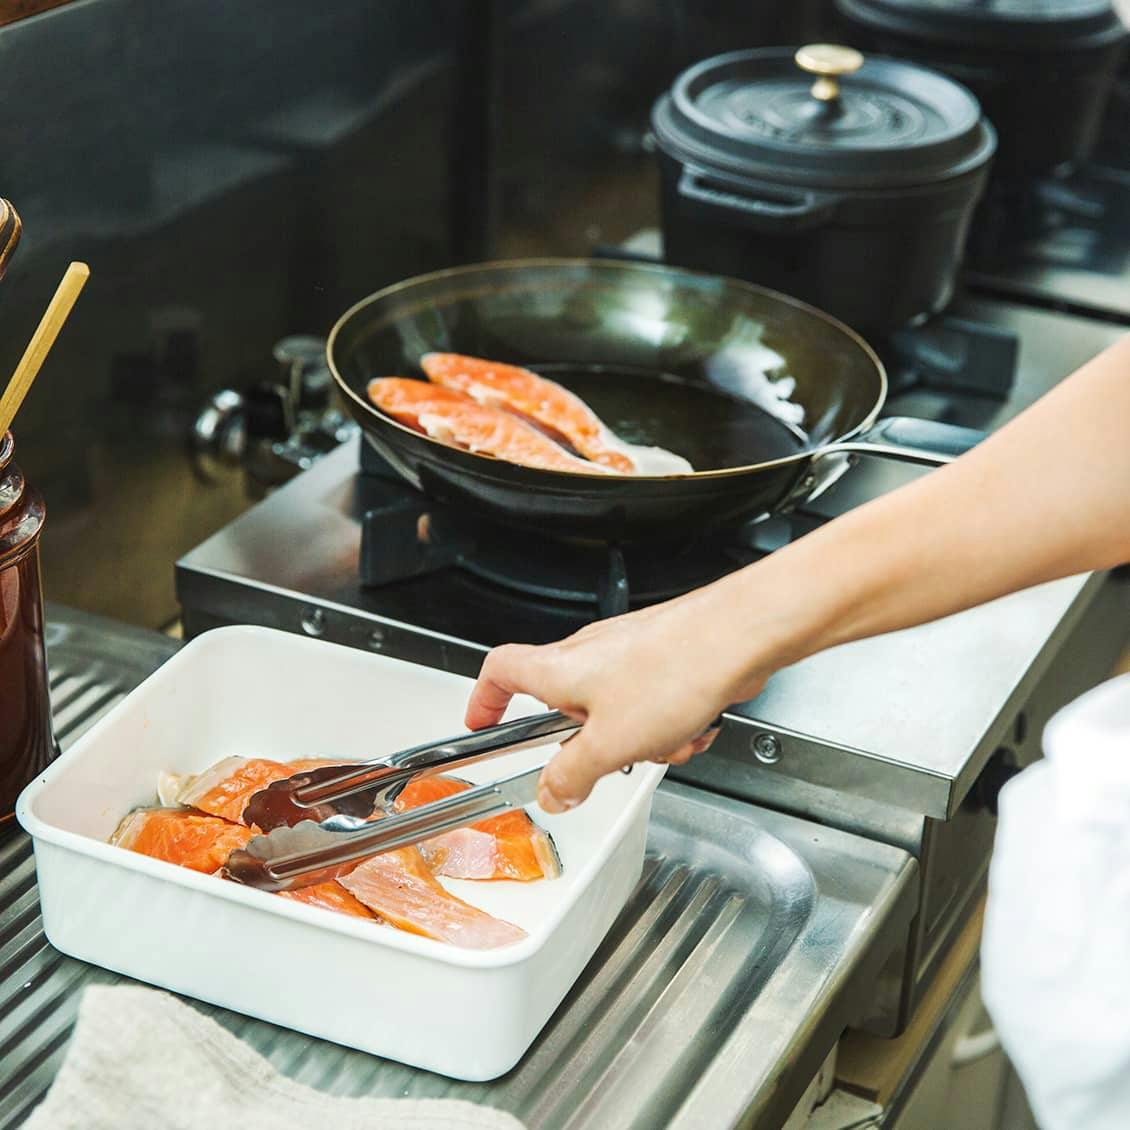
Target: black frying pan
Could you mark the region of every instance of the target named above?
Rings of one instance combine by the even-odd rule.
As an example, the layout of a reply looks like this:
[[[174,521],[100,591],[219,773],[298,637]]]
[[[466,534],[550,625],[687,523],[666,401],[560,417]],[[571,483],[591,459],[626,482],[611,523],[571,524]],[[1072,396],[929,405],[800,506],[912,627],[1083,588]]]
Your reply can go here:
[[[335,324],[327,344],[328,363],[348,405],[369,440],[402,476],[438,501],[478,511],[491,519],[557,536],[626,540],[693,532],[709,526],[773,513],[811,495],[841,471],[849,453],[863,451],[926,464],[944,463],[977,442],[981,433],[925,421],[894,419],[875,424],[886,394],[886,377],[878,358],[861,338],[836,320],[798,301],[743,282],[663,267],[610,261],[538,260],[478,265],[427,275],[384,289],[354,306]],[[382,414],[366,398],[367,381],[379,376],[423,377],[418,358],[430,351],[462,353],[526,366],[574,390],[625,440],[667,447],[691,461],[695,474],[659,477],[574,474],[528,468],[448,446]]]

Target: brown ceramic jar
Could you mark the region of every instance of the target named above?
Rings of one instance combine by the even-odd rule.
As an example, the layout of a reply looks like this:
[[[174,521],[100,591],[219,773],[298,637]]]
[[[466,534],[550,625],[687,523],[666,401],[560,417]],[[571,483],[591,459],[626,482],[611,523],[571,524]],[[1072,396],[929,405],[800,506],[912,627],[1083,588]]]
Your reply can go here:
[[[14,442],[10,432],[0,436],[0,823],[11,816],[19,792],[55,755],[49,703],[38,545],[46,510],[41,495],[28,485],[18,466],[13,462]]]

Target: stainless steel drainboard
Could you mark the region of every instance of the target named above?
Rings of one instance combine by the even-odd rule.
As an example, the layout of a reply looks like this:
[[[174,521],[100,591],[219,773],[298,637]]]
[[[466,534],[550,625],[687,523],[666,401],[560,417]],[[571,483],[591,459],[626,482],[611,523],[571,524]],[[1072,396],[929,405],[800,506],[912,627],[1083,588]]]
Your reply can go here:
[[[645,874],[609,937],[522,1063],[505,1078],[489,1084],[458,1083],[194,1002],[265,1055],[278,1069],[299,1081],[334,1094],[457,1097],[510,1110],[533,1130],[623,1130],[780,1125],[867,993],[883,959],[904,933],[914,907],[915,863],[901,851],[681,785],[665,784],[656,796]],[[42,935],[30,841],[10,824],[0,835],[0,1130],[18,1126],[45,1091],[58,1068],[85,983],[116,983],[121,977],[58,954]],[[173,646],[159,637],[53,610],[52,677],[64,746],[168,654]]]

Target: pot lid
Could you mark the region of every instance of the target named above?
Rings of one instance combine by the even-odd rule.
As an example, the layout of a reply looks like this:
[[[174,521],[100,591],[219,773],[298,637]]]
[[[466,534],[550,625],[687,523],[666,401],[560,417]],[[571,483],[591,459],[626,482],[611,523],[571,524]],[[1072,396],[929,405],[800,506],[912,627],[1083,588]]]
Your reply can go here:
[[[843,15],[879,30],[907,35],[914,38],[957,45],[1021,49],[1067,49],[1113,42],[1127,34],[1110,0],[836,0],[836,6]]]
[[[987,162],[995,147],[995,137],[974,96],[965,87],[925,67],[880,57],[864,57],[850,48],[821,44],[798,49],[774,48],[741,51],[709,59],[685,71],[653,110],[653,126],[660,145],[678,158],[750,176],[787,181],[790,185],[874,188],[931,181],[960,174]]]

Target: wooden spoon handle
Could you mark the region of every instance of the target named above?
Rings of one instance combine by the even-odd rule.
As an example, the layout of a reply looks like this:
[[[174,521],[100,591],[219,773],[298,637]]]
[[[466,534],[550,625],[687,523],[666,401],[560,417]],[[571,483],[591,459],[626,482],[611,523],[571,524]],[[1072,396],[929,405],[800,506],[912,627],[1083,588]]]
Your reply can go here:
[[[22,222],[14,207],[8,200],[0,198],[0,279],[3,277],[22,234]]]
[[[0,400],[0,436],[7,431],[68,316],[89,276],[89,268],[85,263],[71,262]]]

